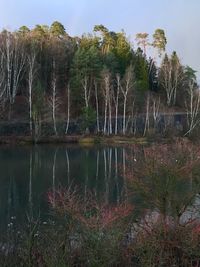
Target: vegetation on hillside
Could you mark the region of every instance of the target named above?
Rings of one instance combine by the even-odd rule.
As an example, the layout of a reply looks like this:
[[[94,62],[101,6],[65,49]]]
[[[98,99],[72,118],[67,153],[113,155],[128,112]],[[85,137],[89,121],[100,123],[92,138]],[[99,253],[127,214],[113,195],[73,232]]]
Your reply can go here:
[[[179,110],[188,114],[188,134],[192,132],[199,122],[198,112],[200,99],[195,72],[191,67],[182,65],[178,55],[175,51],[169,56],[166,52],[167,41],[164,30],[156,29],[152,37],[147,33],[136,33],[135,45],[129,40],[124,31],[118,32],[111,31],[102,25],[96,25],[92,33],[84,34],[80,37],[70,37],[62,24],[56,21],[50,27],[46,25],[36,25],[32,30],[25,26],[14,32],[3,30],[0,35],[0,112],[2,119],[7,120],[17,119],[29,121],[31,135],[39,135],[42,121],[52,121],[55,136],[57,133],[57,119],[66,121],[65,133],[68,133],[70,119],[82,117],[83,123],[83,131],[89,132],[91,125],[96,125],[96,132],[106,134],[126,134],[133,131],[137,114],[145,113],[144,135],[148,132],[150,115],[152,115],[153,123],[157,124],[159,112],[166,112],[170,110]],[[118,118],[121,118],[120,127]]]

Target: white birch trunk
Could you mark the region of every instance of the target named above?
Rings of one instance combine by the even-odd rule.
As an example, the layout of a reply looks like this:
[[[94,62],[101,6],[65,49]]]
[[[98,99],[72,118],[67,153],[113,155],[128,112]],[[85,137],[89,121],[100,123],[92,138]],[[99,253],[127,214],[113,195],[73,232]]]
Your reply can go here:
[[[99,118],[99,108],[98,97],[98,93],[97,84],[95,81],[94,85],[95,89],[95,93],[96,107],[96,114],[97,128],[97,133],[101,132],[100,131]]]
[[[67,103],[68,101],[67,106],[67,122],[65,132],[66,135],[68,132],[69,127],[70,115],[70,88],[68,84],[67,91]]]
[[[10,104],[11,102],[11,82],[12,68],[13,52],[12,42],[11,38],[11,34],[7,32],[6,35],[6,60],[7,76],[7,99],[8,97]]]
[[[143,136],[145,136],[147,131],[149,130],[149,113],[150,101],[150,97],[148,92],[146,103],[146,109],[145,124],[144,129]]]
[[[52,83],[53,94],[52,95],[52,115],[54,128],[54,132],[57,137],[57,133],[56,118],[56,79],[54,76]]]
[[[14,45],[14,52],[13,69],[13,82],[11,98],[12,105],[15,101],[15,96],[16,98],[19,82],[23,76],[24,72],[24,69],[26,58],[24,50],[25,49],[23,44],[19,41],[18,37],[15,36]]]
[[[185,136],[191,133],[200,123],[200,102],[200,93],[199,89],[195,90],[194,85],[193,83],[190,83],[188,91],[189,97],[189,105],[186,100],[186,104],[187,118],[188,129],[189,128],[187,132],[186,132],[184,136]]]
[[[119,100],[120,84],[120,77],[118,74],[116,77],[117,82],[117,86],[116,99],[114,95],[115,110],[115,135],[119,134],[118,133],[118,108]]]
[[[105,135],[107,132],[107,114],[109,97],[110,85],[110,77],[109,73],[105,73],[103,78],[104,80],[104,101],[105,99],[104,103],[105,101],[104,108],[104,126],[103,131]]]
[[[123,86],[121,86],[121,90],[124,98],[123,105],[123,123],[122,132],[124,136],[126,133],[126,117],[127,101],[128,93],[129,93],[131,88],[133,88],[133,71],[132,66],[129,66],[129,67],[126,72],[124,79],[124,89]]]
[[[109,115],[109,134],[112,134],[112,110],[111,97],[109,93],[108,97],[108,101]]]
[[[82,82],[83,90],[84,88],[84,93],[85,107],[87,108],[89,107],[90,93],[90,89],[88,85],[88,78],[89,77],[85,76]]]
[[[29,118],[30,132],[31,136],[33,134],[32,117],[32,97],[33,83],[35,75],[36,70],[35,69],[36,58],[36,54],[33,50],[27,57],[28,63],[28,86],[29,94],[28,98],[29,104]]]

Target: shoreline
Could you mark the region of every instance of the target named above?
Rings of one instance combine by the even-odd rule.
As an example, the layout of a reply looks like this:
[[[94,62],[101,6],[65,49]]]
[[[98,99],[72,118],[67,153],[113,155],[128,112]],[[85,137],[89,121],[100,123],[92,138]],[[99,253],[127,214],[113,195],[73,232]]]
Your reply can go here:
[[[173,139],[165,137],[159,137],[155,136],[154,138],[143,137],[125,136],[120,135],[114,136],[109,136],[87,135],[70,135],[68,136],[57,136],[59,137],[53,136],[43,137],[38,140],[35,142],[33,138],[30,136],[4,136],[0,137],[0,145],[29,145],[56,144],[75,144],[84,145],[111,144],[139,144],[143,145],[154,142],[160,143],[164,142],[165,143],[174,142],[177,140],[190,140],[186,137],[174,137]]]

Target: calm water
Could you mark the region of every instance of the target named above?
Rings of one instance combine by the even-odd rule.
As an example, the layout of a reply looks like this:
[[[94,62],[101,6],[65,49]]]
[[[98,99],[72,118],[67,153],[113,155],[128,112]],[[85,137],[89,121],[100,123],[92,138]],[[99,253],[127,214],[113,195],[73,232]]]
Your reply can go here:
[[[64,146],[42,145],[40,146],[19,146],[7,147],[1,146],[0,151],[0,168],[1,172],[0,183],[0,235],[4,235],[10,223],[22,226],[27,222],[28,218],[40,218],[43,222],[49,219],[50,213],[47,196],[48,190],[55,190],[61,187],[77,186],[83,197],[86,192],[90,191],[94,193],[98,199],[108,204],[119,203],[128,197],[128,187],[126,179],[123,178],[127,171],[134,173],[134,164],[130,163],[136,161],[142,161],[144,156],[148,151],[145,152],[143,147],[136,148],[127,146],[119,146],[115,147],[103,146],[82,147],[74,145],[72,146]],[[135,218],[140,217],[144,210],[151,210],[152,213],[158,210],[168,210],[169,214],[177,210],[177,207],[181,209],[187,204],[191,207],[196,206],[198,211],[200,203],[198,194],[200,191],[200,180],[198,175],[195,183],[190,179],[174,181],[169,179],[169,181],[162,177],[155,181],[144,180],[142,183],[150,188],[148,197],[143,192],[136,190],[133,195]],[[165,196],[168,196],[168,202],[164,202]],[[183,217],[192,214],[187,212]],[[131,154],[132,160],[129,159]]]
[[[117,147],[94,147],[66,146],[51,146],[43,145],[33,147],[29,146],[25,147],[21,146],[7,147],[0,147],[0,167],[1,171],[0,186],[0,228],[2,233],[14,218],[15,224],[23,224],[30,217],[46,219],[49,215],[49,210],[47,198],[47,191],[54,190],[62,186],[78,186],[83,195],[88,190],[93,192],[100,199],[102,199],[108,203],[116,202],[120,202],[125,194],[124,183],[121,175],[125,168],[126,160],[125,155],[129,148]]]

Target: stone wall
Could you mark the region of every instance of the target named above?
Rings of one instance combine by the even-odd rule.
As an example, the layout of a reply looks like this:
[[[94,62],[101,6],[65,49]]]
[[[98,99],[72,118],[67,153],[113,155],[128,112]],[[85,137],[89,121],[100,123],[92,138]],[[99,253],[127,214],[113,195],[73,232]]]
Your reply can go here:
[[[154,128],[155,132],[162,134],[169,129],[173,129],[181,133],[186,131],[187,125],[187,119],[185,113],[178,113],[174,114],[160,114],[157,122],[155,123],[151,115],[150,122],[150,129]],[[5,122],[0,122],[0,136],[29,136],[30,134],[29,126],[29,122],[7,122],[3,121]],[[136,134],[142,134],[144,130],[145,124],[145,114],[139,114],[136,120],[136,124],[129,120],[129,123],[127,129],[127,133],[133,133],[135,125],[136,125]],[[69,125],[68,134],[71,135],[76,135],[84,133],[84,129],[82,129],[82,122],[80,118],[76,120],[72,120]],[[41,130],[41,136],[53,136],[54,132],[53,123],[51,122],[42,123]],[[61,136],[65,135],[66,121],[59,121],[57,124],[57,130],[59,135]],[[122,132],[123,117],[118,117],[118,127],[119,133]],[[96,122],[90,129],[90,133],[96,133]],[[104,120],[103,118],[100,118],[100,128],[103,129]],[[112,121],[113,129],[113,133],[115,126],[115,120],[113,117]]]

